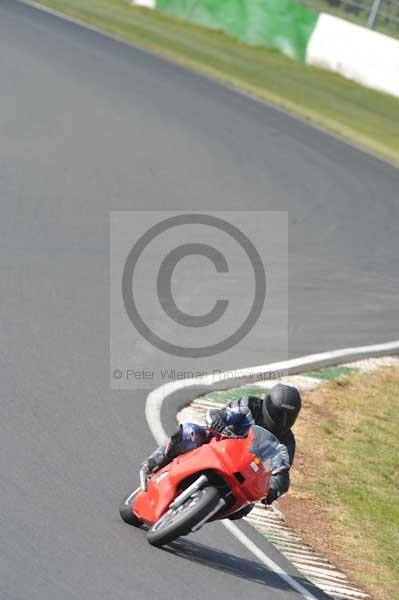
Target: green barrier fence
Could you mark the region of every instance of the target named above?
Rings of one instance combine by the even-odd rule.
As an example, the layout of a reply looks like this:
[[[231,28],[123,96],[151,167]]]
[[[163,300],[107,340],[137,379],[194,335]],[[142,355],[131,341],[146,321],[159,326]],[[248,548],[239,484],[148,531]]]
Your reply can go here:
[[[305,62],[307,44],[316,24],[319,13],[291,0],[156,0],[156,8],[162,12],[172,14],[202,25],[229,33],[246,43],[253,46],[263,46],[277,50],[292,58]]]

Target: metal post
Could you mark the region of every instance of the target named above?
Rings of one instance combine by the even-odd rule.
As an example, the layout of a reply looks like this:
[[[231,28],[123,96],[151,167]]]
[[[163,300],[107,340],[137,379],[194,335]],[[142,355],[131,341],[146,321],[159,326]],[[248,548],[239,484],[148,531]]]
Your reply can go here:
[[[374,29],[376,21],[377,16],[383,2],[383,0],[374,0],[373,3],[370,13],[368,21],[368,26],[370,29]]]

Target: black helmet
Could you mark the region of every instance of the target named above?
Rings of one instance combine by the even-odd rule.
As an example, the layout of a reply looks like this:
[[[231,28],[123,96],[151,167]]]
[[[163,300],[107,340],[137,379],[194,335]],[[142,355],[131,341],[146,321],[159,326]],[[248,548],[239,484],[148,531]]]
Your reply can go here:
[[[262,409],[265,424],[268,429],[277,436],[286,434],[292,428],[301,409],[301,399],[298,390],[292,386],[281,384],[276,384],[270,391],[263,402]]]

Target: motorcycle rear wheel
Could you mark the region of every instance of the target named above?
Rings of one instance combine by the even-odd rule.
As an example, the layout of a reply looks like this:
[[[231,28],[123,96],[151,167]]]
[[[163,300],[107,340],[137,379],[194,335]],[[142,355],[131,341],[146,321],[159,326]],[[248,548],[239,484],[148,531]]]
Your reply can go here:
[[[147,533],[147,540],[151,545],[159,547],[171,542],[180,536],[188,534],[194,526],[204,519],[218,504],[220,497],[219,491],[214,487],[204,487],[194,494],[180,507],[174,510],[169,510],[151,527]]]
[[[133,492],[122,501],[119,507],[119,512],[121,517],[123,521],[130,525],[138,527],[142,525],[142,521],[132,512],[132,507],[134,503],[135,498],[139,490],[136,490],[136,493]]]

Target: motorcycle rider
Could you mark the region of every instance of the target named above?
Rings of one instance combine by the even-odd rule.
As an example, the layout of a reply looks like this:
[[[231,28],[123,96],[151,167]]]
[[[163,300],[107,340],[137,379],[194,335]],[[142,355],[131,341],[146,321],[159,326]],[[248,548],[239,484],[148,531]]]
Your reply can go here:
[[[215,432],[222,433],[226,428],[238,435],[245,435],[250,427],[255,424],[271,432],[285,448],[288,455],[289,467],[272,474],[268,494],[263,501],[267,506],[288,490],[290,484],[289,469],[293,462],[295,453],[295,437],[291,430],[301,409],[301,398],[297,388],[279,383],[269,391],[264,399],[253,396],[244,396],[231,402],[221,409],[210,409],[205,417],[206,427],[190,423],[182,424],[174,435],[162,446],[156,449],[143,464],[143,468],[149,474],[169,463],[177,456],[210,441]],[[230,519],[238,519],[249,513],[254,505],[250,505],[230,516]]]

